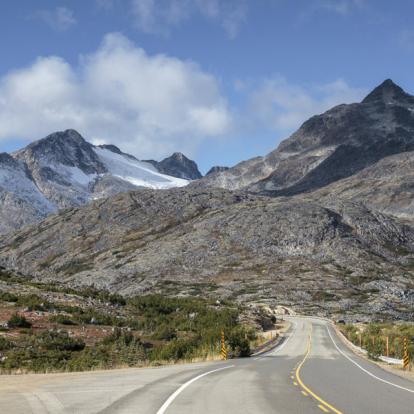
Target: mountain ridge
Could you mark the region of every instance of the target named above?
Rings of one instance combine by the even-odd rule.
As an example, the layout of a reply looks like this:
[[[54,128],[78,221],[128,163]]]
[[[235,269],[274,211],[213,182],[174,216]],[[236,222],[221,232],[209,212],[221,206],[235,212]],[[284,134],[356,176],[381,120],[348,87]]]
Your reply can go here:
[[[139,160],[135,157],[122,151],[114,145],[104,145],[96,146],[89,143],[74,129],[55,132],[10,154],[4,153],[0,155],[0,233],[6,233],[22,226],[39,220],[60,209],[83,205],[94,199],[113,195],[119,192],[145,187],[164,189],[188,184],[189,180],[164,174],[153,165]],[[185,158],[188,162],[198,170],[194,162]],[[175,164],[175,169],[178,173],[181,165]],[[12,185],[13,177],[17,185]]]
[[[201,187],[215,187],[231,189],[246,189],[253,192],[275,196],[288,196],[312,191],[353,174],[389,155],[414,150],[414,97],[405,92],[391,80],[386,80],[363,99],[361,103],[345,104],[338,105],[319,115],[315,115],[303,123],[301,127],[288,138],[280,143],[276,149],[265,156],[257,157],[244,161],[229,169],[206,177],[190,185]]]

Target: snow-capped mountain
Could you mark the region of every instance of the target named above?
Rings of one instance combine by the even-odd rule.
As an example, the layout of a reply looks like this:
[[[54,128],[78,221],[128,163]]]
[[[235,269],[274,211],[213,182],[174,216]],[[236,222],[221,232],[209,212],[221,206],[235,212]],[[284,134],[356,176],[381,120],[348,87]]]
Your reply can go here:
[[[4,233],[38,220],[59,209],[83,205],[93,200],[137,188],[165,189],[186,186],[190,180],[175,177],[161,173],[153,164],[139,160],[133,156],[122,152],[119,148],[112,145],[95,146],[89,143],[74,129],[54,133],[11,154],[0,154],[0,233]]]

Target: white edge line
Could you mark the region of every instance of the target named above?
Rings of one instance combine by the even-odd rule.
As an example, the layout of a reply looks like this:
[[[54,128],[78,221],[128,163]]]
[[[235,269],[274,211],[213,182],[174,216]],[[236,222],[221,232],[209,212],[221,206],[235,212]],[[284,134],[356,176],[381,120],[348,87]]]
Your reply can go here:
[[[347,355],[338,347],[333,338],[331,334],[328,326],[327,325],[327,330],[330,337],[333,343],[336,348],[342,355],[359,368],[367,374],[376,379],[382,382],[400,389],[407,391],[414,394],[414,390],[407,388],[388,381],[379,377],[378,377],[367,370]]]
[[[291,333],[287,339],[280,345],[274,348],[262,355],[258,357],[254,358],[254,360],[259,360],[265,358],[266,356],[275,354],[280,351],[282,350],[292,337],[294,332],[296,331],[296,323],[292,321],[293,327]]]
[[[212,373],[224,370],[230,368],[234,367],[234,365],[230,365],[230,366],[223,367],[221,368],[206,372],[195,377],[183,384],[173,393],[172,393],[157,412],[156,414],[164,414],[169,406],[180,393],[190,385],[203,377]]]

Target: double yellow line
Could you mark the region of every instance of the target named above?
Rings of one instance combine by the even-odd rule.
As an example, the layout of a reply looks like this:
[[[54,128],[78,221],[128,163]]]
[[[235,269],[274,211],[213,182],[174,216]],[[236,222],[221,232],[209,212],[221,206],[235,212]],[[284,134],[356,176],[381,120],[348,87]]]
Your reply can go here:
[[[316,400],[321,403],[319,407],[322,411],[327,412],[330,410],[336,414],[344,414],[338,410],[327,402],[317,395],[308,387],[304,384],[300,376],[300,371],[305,362],[308,358],[310,354],[311,350],[312,334],[312,322],[310,325],[310,331],[308,339],[307,350],[304,358],[298,366],[295,373],[296,379],[304,391],[311,395]]]

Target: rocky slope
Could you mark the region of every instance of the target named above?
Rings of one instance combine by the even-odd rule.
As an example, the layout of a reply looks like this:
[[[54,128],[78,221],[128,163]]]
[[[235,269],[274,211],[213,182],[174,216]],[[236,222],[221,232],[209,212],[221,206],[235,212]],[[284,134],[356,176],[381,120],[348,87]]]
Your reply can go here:
[[[43,280],[54,280],[70,285],[93,284],[126,294],[141,292],[187,293],[232,297],[242,300],[272,299],[275,303],[305,309],[310,306],[313,312],[337,314],[349,312],[361,317],[369,313],[392,317],[411,318],[414,304],[413,266],[414,260],[414,229],[386,215],[370,209],[358,203],[331,201],[326,204],[309,200],[261,197],[218,189],[199,190],[184,188],[163,191],[139,190],[96,201],[82,208],[69,209],[3,239],[0,248],[0,265]]]
[[[276,150],[263,157],[257,157],[241,163],[230,169],[206,177],[193,184],[200,187],[217,187],[231,189],[247,188],[254,192],[272,195],[292,195],[315,190],[338,180],[348,177],[388,156],[414,150],[414,97],[406,93],[390,80],[386,80],[373,91],[360,103],[336,106],[323,114],[314,116],[307,121],[288,139],[282,142]]]
[[[111,145],[93,146],[73,129],[54,133],[12,154],[0,154],[0,233],[4,233],[38,220],[59,209],[83,205],[93,200],[133,189],[149,187],[150,188],[163,189],[187,185],[190,180],[175,177],[179,175],[186,176],[189,168],[198,169],[194,162],[189,160],[182,155],[178,158],[182,159],[184,164],[174,163],[174,176],[165,174],[148,162],[143,162]],[[169,160],[176,160],[178,156],[174,155]]]
[[[55,211],[55,207],[39,190],[32,179],[31,175],[25,164],[15,159],[6,153],[1,153],[0,159],[0,233],[6,233],[36,220],[38,220]]]
[[[412,223],[414,219],[414,152],[407,152],[387,157],[386,157],[373,165],[366,168],[350,177],[335,182],[314,192],[307,195],[307,199],[327,202],[338,199],[363,202],[368,207],[382,212]]]

